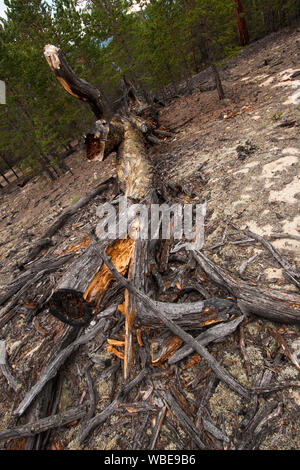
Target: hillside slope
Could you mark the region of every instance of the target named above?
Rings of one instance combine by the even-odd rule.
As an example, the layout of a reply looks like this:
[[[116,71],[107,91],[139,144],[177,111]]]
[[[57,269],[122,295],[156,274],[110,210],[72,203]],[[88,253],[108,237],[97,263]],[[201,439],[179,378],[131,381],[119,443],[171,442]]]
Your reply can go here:
[[[297,288],[287,281],[281,267],[260,243],[239,243],[246,238],[243,229],[247,226],[254,232],[267,237],[296,270],[300,265],[299,166],[300,86],[300,60],[296,42],[300,35],[300,29],[294,28],[276,33],[253,44],[239,56],[231,59],[221,72],[227,99],[219,103],[215,90],[200,92],[199,86],[210,87],[211,76],[205,71],[192,78],[193,94],[187,94],[182,83],[182,95],[171,99],[160,112],[161,125],[175,133],[173,138],[156,146],[149,147],[149,154],[163,178],[169,181],[179,201],[194,203],[207,202],[204,253],[217,263],[248,282],[294,292]],[[151,373],[127,401],[123,401],[83,445],[77,442],[82,423],[74,420],[69,427],[61,427],[51,432],[48,449],[149,449],[154,441],[155,449],[198,449],[181,417],[166,410],[162,392],[170,389],[189,418],[193,421],[208,449],[300,449],[299,435],[299,327],[282,325],[251,317],[245,319],[238,329],[224,340],[209,345],[209,350],[220,364],[244,385],[255,387],[270,387],[270,391],[248,403],[218,380],[200,357],[192,355],[175,364],[161,363],[151,369]],[[63,412],[71,406],[89,403],[90,386],[86,369],[88,363],[96,398],[95,407],[97,414],[110,405],[122,383],[121,361],[105,346],[107,338],[122,339],[122,315],[117,313],[103,320],[103,328],[97,336],[74,352],[26,414],[17,421],[12,414],[26,393],[38,380],[52,355],[61,348],[69,328],[44,311],[39,316],[31,313],[43,295],[48,295],[68,266],[63,266],[59,271],[51,274],[34,289],[28,289],[16,307],[14,317],[1,329],[0,339],[5,340],[11,371],[20,384],[16,393],[9,387],[5,378],[0,373],[0,432],[6,428],[37,420],[43,411],[43,398],[53,386],[59,396],[58,411]],[[32,245],[68,206],[115,172],[115,154],[100,164],[85,162],[82,149],[67,160],[74,172],[51,184],[38,177],[23,188],[13,187],[11,192],[0,195],[0,289],[4,291],[7,284],[19,274],[17,265]],[[97,222],[96,209],[103,199],[99,195],[76,213],[53,238],[51,246],[41,254],[54,258],[65,253],[79,253],[86,248],[90,227]],[[217,288],[195,267],[195,280],[187,276],[187,263],[182,263],[181,279],[168,274],[171,293],[177,298],[195,281],[210,295],[228,299],[228,293]],[[146,346],[157,350],[166,338],[173,338],[164,330],[162,334],[144,329]],[[0,448],[24,448],[31,443],[23,438],[0,442]],[[292,382],[298,386],[273,389],[277,384]],[[234,307],[226,321],[235,317],[238,308]],[[252,258],[247,268],[240,272],[241,265]],[[196,292],[194,301],[203,298]],[[142,348],[138,360],[143,361]],[[156,425],[162,419],[160,431]]]

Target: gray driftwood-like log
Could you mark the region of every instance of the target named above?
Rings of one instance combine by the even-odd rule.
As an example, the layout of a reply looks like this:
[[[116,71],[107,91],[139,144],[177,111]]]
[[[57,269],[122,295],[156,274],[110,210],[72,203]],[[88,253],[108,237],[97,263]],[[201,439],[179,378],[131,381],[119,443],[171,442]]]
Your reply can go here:
[[[89,302],[84,299],[84,293],[94,277],[100,269],[102,264],[102,260],[99,254],[99,248],[101,249],[98,244],[92,243],[83,254],[77,258],[70,265],[68,270],[61,280],[48,302],[48,306],[50,313],[62,321],[73,326],[82,326],[88,323],[91,317],[95,304]]]
[[[217,265],[200,252],[193,252],[194,257],[208,277],[220,286],[228,290],[238,301],[238,306],[244,314],[249,314],[256,315],[274,321],[293,324],[300,324],[300,296],[296,294],[278,291],[274,289],[268,289],[253,285],[250,285],[244,281],[235,278],[226,270]]]
[[[234,304],[230,300],[215,298],[205,300],[191,303],[172,303],[156,302],[156,306],[167,314],[170,319],[183,328],[188,329],[200,329],[205,327],[206,325],[216,323],[227,321],[229,319],[230,313]],[[145,326],[155,328],[164,328],[164,324],[148,309],[141,305],[137,315],[141,323]]]

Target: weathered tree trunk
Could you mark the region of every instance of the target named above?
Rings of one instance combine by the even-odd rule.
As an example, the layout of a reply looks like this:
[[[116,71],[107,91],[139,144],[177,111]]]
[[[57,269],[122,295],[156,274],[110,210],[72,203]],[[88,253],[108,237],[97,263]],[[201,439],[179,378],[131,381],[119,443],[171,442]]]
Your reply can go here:
[[[225,95],[220,76],[219,72],[215,64],[213,64],[211,65],[213,73],[215,79],[215,83],[216,85],[219,98],[221,100],[225,98]]]
[[[239,307],[243,313],[257,315],[274,321],[295,324],[300,324],[300,296],[296,294],[278,291],[274,289],[267,289],[252,285],[250,285],[244,281],[235,278],[227,271],[219,266],[199,252],[193,255],[205,273],[217,284],[227,289],[231,294],[237,298]]]
[[[73,96],[88,103],[97,118],[94,128],[86,137],[87,159],[101,161],[113,150],[117,150],[117,173],[120,186],[130,206],[130,200],[139,201],[148,195],[148,203],[152,198],[152,181],[153,169],[146,152],[144,135],[152,128],[146,122],[136,116],[131,115],[114,117],[111,121],[107,120],[108,115],[103,105],[101,94],[96,88],[77,77],[69,67],[60,50],[53,46],[49,45],[44,48],[45,56],[55,76],[65,89]],[[112,280],[111,275],[99,256],[99,250],[107,250],[122,274],[126,275],[135,249],[135,241],[125,234],[125,239],[106,240],[100,243],[93,243],[82,257],[74,262],[54,293],[49,303],[50,311],[60,318],[77,325],[85,321],[94,312],[98,311],[104,296]],[[130,89],[126,88],[128,94],[127,98],[131,99]],[[134,92],[132,99],[137,100]]]

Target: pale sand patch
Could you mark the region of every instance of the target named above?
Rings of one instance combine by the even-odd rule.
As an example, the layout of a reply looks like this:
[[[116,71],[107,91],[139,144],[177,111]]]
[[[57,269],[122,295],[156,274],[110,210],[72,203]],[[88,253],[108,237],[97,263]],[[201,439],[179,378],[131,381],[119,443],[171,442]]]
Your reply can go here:
[[[299,105],[300,103],[300,88],[294,92],[284,103],[283,101],[283,105],[291,105],[291,104],[295,105]]]
[[[249,172],[249,168],[246,168],[239,170],[233,173],[234,175],[241,174],[247,174]]]
[[[295,203],[299,204],[299,200],[295,198],[296,195],[300,193],[300,177],[296,176],[291,183],[287,184],[281,191],[276,190],[274,191],[270,191],[269,197],[269,201],[271,202],[276,201],[284,202],[292,204],[296,204]]]
[[[300,392],[297,390],[289,390],[289,392],[292,397],[298,406],[300,406]]]
[[[296,260],[300,259],[300,241],[291,239],[277,239],[272,242],[273,246],[280,251],[280,249],[286,249],[294,251]],[[282,227],[283,233],[288,233],[286,234],[300,236],[300,215],[298,215],[291,221],[286,221]]]
[[[300,84],[300,80],[288,81],[290,80],[286,81],[279,82],[273,85],[272,88],[285,87],[298,88]]]
[[[264,273],[265,275],[268,280],[282,279],[283,275],[282,274],[282,269],[276,268],[269,268],[264,271]]]
[[[292,147],[288,147],[282,150],[283,155],[284,154],[293,155],[300,155],[300,150],[296,148]]]
[[[246,193],[253,193],[253,191],[254,191],[252,186],[246,186],[243,190],[243,195],[241,196],[246,198],[250,197],[245,194]]]
[[[278,73],[278,77],[279,76],[281,80],[286,81],[284,80],[289,80],[292,74],[298,70],[299,69],[290,68],[285,70],[284,70]]]
[[[266,87],[270,85],[274,80],[274,77],[270,77],[262,83],[261,82],[260,87],[264,86]]]
[[[263,75],[258,75],[254,77],[248,76],[241,78],[241,81],[245,82],[249,81],[258,80],[256,81],[262,80],[268,77],[268,75],[266,74],[261,74]]]
[[[250,195],[246,194],[242,194],[240,197],[240,199],[231,203],[231,207],[234,208],[239,205],[242,204],[244,204],[247,199],[250,199]]]
[[[276,160],[272,162],[267,164],[263,166],[261,177],[262,177],[268,180],[270,180],[265,183],[266,188],[270,187],[273,183],[273,179],[276,178],[275,172],[282,172],[287,169],[292,165],[297,163],[299,159],[295,156],[288,155],[290,156],[283,157]],[[281,174],[277,176],[280,178]]]
[[[273,84],[273,88],[280,87],[284,87],[282,86],[289,87],[290,87],[296,90],[295,91],[291,96],[289,96],[287,100],[282,103],[285,105],[292,105],[290,104],[296,105],[300,104],[300,80],[292,80],[294,81],[289,80],[290,77],[292,73],[297,70],[291,69],[286,70],[288,71],[281,72],[281,74],[284,74],[284,72],[288,72],[284,75],[282,75],[281,80],[283,81],[280,81],[274,85]]]
[[[286,221],[283,226],[283,232],[291,235],[295,235],[300,236],[300,215],[298,215],[291,221]]]
[[[253,161],[243,166],[246,168],[251,168],[259,165],[260,163],[261,162],[256,160],[254,161]]]
[[[248,225],[249,230],[259,235],[264,236],[270,236],[273,231],[274,231],[273,227],[269,224],[268,224],[263,227],[258,226],[256,221],[250,220],[244,228],[245,229]]]

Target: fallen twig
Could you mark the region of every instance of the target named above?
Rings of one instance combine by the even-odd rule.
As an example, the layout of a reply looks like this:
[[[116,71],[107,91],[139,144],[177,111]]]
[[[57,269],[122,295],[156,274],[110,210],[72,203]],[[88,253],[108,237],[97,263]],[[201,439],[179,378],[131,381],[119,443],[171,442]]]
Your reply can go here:
[[[153,132],[158,135],[161,135],[165,137],[174,137],[174,134],[170,132],[161,130],[159,129],[154,129]]]
[[[160,411],[157,417],[156,423],[155,427],[153,431],[153,434],[150,445],[150,450],[154,450],[162,425],[167,409],[167,405],[160,410]]]
[[[167,391],[168,392],[160,392],[163,397],[169,410],[176,416],[180,423],[184,428],[191,438],[196,444],[198,448],[203,450],[207,448],[200,438],[198,429],[197,429],[192,421],[182,409],[174,397],[171,392]]]
[[[270,238],[281,239],[285,239],[283,238],[297,240],[299,241],[300,240],[300,236],[294,235],[283,233],[271,233]]]
[[[10,387],[16,392],[21,388],[21,384],[14,378],[7,363],[7,357],[5,343],[4,341],[0,341],[0,369],[2,373],[6,379]]]
[[[170,142],[163,140],[159,139],[159,138],[152,135],[148,135],[146,138],[150,143],[155,144],[167,144]]]
[[[251,371],[251,367],[250,363],[246,349],[245,344],[245,340],[243,328],[241,325],[239,332],[240,330],[240,347],[243,359],[244,364],[248,375],[249,375]]]
[[[258,257],[258,255],[257,253],[250,257],[249,259],[242,263],[239,269],[239,273],[242,278],[246,270],[248,265]]]
[[[116,399],[103,411],[87,422],[84,428],[79,435],[78,441],[82,443],[95,428],[96,427],[104,422],[110,416],[116,411],[116,407],[123,401],[125,396],[137,385],[141,382],[148,373],[147,369],[143,369],[138,375],[138,376],[122,388]]]
[[[246,316],[242,316],[229,322],[220,324],[210,328],[199,335],[194,339],[204,346],[208,345],[212,342],[217,341],[225,337],[234,332],[237,328],[242,322]],[[183,347],[178,350],[169,358],[168,363],[170,364],[174,364],[179,361],[186,357],[193,352],[193,348],[189,347],[188,345],[184,345]]]
[[[0,433],[0,441],[7,440],[13,438],[30,437],[35,435],[46,431],[50,429],[57,428],[65,425],[75,420],[83,418],[86,412],[86,405],[81,405],[77,407],[73,407],[69,409],[64,412],[41,419],[33,423],[26,424],[13,429],[7,429],[1,432]]]
[[[91,361],[85,369],[85,373],[88,386],[89,400],[89,409],[86,418],[88,420],[92,418],[95,414],[96,406],[96,398],[92,380],[90,373],[90,369],[92,365]]]
[[[276,340],[282,348],[283,351],[286,356],[295,366],[298,370],[299,372],[300,370],[300,365],[296,357],[291,352],[288,346],[288,345],[284,339],[280,334],[279,332],[272,328],[268,328],[268,329],[271,334]]]
[[[202,423],[204,428],[207,432],[211,434],[217,439],[225,442],[229,444],[230,440],[227,435],[220,430],[210,421],[202,417]]]
[[[279,391],[289,388],[300,388],[300,381],[295,381],[297,382],[286,382],[273,385],[258,387],[253,387],[253,391],[258,395],[263,395],[268,394]]]
[[[247,227],[244,231],[246,235],[250,236],[261,243],[266,248],[267,248],[272,255],[283,268],[285,271],[289,280],[297,287],[300,288],[300,274],[296,272],[285,258],[274,248],[272,244],[263,237],[250,231]]]

